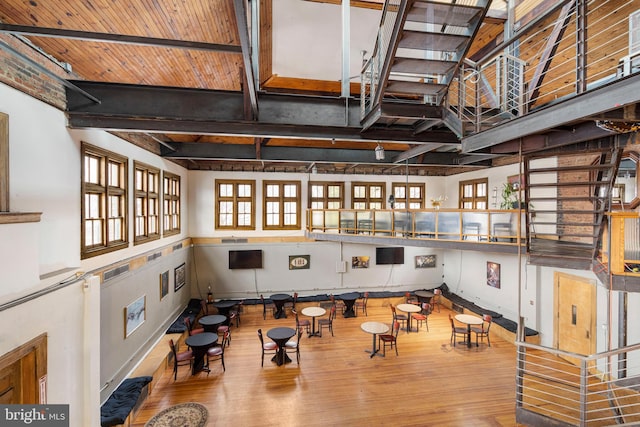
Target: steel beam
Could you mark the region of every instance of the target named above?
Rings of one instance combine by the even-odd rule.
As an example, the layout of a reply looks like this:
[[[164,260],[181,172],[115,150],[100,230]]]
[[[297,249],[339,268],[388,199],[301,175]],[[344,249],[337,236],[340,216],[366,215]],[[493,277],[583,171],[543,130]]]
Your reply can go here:
[[[483,132],[466,137],[462,139],[462,152],[473,152],[530,135],[545,133],[551,129],[558,127],[569,128],[573,122],[576,126],[588,118],[640,102],[640,75],[637,74],[629,77],[576,96],[572,98],[510,121]]]

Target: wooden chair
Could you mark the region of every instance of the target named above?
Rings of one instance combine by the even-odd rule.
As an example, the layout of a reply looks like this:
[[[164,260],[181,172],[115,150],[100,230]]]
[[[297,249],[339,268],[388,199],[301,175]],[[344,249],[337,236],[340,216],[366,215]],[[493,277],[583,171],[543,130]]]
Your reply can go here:
[[[332,306],[336,307],[336,310],[339,310],[343,313],[346,308],[346,307],[343,301],[341,300],[338,301],[336,300],[334,295],[330,295],[329,297],[332,304]]]
[[[265,343],[263,337],[261,328],[260,330],[259,328],[257,332],[261,343],[262,353],[262,357],[261,366],[264,366],[264,360],[265,354],[271,354],[276,355],[278,351],[278,349],[277,345],[273,342],[269,342]]]
[[[200,315],[204,316],[208,315],[208,306],[206,300],[201,300],[200,302],[202,314]]]
[[[291,341],[286,342],[285,347],[285,351],[288,350],[295,350],[297,363],[299,364],[300,352],[300,345],[302,334],[302,330],[298,328],[297,341]]]
[[[293,297],[294,298],[290,301],[285,302],[283,307],[285,311],[287,309],[292,311],[295,310],[295,306],[297,302],[298,297],[298,293],[296,292],[294,292]]]
[[[295,316],[296,324],[296,330],[301,332],[302,328],[305,328],[307,333],[309,334],[311,329],[311,323],[308,319],[304,319],[300,320],[298,314],[298,312],[294,309],[293,308],[292,312]]]
[[[399,332],[400,326],[400,322],[394,321],[392,326],[392,330],[390,334],[379,334],[379,347],[381,342],[383,346],[383,356],[386,356],[386,346],[389,345],[391,350],[395,347],[396,356],[398,355],[397,342],[397,337]]]
[[[476,346],[479,346],[478,342],[478,338],[481,338],[483,341],[485,336],[487,338],[488,346],[491,347],[489,335],[489,330],[492,323],[492,316],[485,314],[483,317],[483,324],[479,327],[472,327],[470,330],[476,334]]]
[[[240,317],[244,307],[244,301],[240,301],[239,303],[232,308],[229,312],[229,316],[230,324],[235,320],[236,327],[239,327],[240,321]]]
[[[266,320],[266,314],[268,309],[271,310],[272,314],[275,314],[276,308],[275,304],[271,301],[266,301],[261,293],[260,298],[263,305],[263,319]]]
[[[468,336],[467,335],[467,329],[466,327],[456,326],[455,325],[453,317],[449,313],[449,318],[451,325],[451,334],[450,341],[453,345],[455,348],[457,337],[458,335],[462,336],[464,341],[466,342]]]
[[[429,331],[428,324],[428,316],[431,312],[431,304],[427,303],[422,303],[422,311],[419,313],[413,313],[412,316],[413,319],[416,320],[418,331],[423,322],[424,322],[426,327],[427,332]]]
[[[366,315],[364,316],[368,316],[367,311],[367,305],[369,296],[369,292],[365,292],[363,298],[355,301],[354,308],[355,313],[357,314],[358,310],[360,310]]]
[[[333,329],[333,320],[335,319],[336,315],[336,306],[334,305],[330,310],[329,316],[326,318],[320,318],[317,322],[319,335],[321,338],[322,334],[323,327],[327,327],[333,336],[334,336]]]
[[[431,302],[432,307],[437,307],[438,314],[440,311],[441,299],[442,295],[442,291],[439,289],[434,289],[433,294],[434,292],[434,295],[431,299],[430,304]]]
[[[392,324],[397,321],[402,324],[407,322],[408,318],[409,317],[405,314],[398,314],[396,308],[393,304],[390,304],[390,310],[391,308],[393,318],[392,319]]]
[[[184,317],[183,321],[187,329],[188,333],[189,336],[198,334],[204,332],[204,328],[194,328],[189,317]]]
[[[218,326],[217,331],[218,336],[226,337],[227,341],[227,345],[231,345],[230,344],[231,339],[230,326],[226,325],[222,325]]]
[[[175,344],[174,343],[173,339],[169,339],[169,343],[173,357],[173,364],[174,382],[177,378],[178,366],[189,365],[190,369],[191,369],[194,358],[193,355],[193,351],[189,350],[182,352],[178,352]]]
[[[227,371],[226,370],[224,360],[224,349],[225,345],[224,345],[226,337],[223,336],[222,345],[216,345],[211,347],[207,350],[206,359],[206,364],[207,376],[210,371],[210,359],[216,360],[220,360],[223,368],[223,372]]]
[[[420,303],[417,298],[418,297],[412,296],[410,292],[406,292],[405,295],[405,303],[409,304],[420,305]]]

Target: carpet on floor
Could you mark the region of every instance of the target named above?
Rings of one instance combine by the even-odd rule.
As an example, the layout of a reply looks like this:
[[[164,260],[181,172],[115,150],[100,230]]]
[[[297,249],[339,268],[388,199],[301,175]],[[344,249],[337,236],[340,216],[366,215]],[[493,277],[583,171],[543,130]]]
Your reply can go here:
[[[193,402],[189,402],[172,406],[163,410],[151,418],[145,425],[145,427],[202,427],[206,425],[208,413],[207,409],[201,404]]]

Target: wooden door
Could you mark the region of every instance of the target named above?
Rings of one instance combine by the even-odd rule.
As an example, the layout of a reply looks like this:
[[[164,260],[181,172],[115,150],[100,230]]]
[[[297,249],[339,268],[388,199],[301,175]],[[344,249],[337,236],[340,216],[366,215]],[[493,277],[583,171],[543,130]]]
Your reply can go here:
[[[46,403],[46,392],[40,388],[40,380],[46,377],[46,352],[47,338],[45,334],[35,338],[6,354],[0,357],[0,404],[39,404]]]
[[[592,281],[582,277],[556,272],[554,276],[555,287],[554,292],[554,306],[556,317],[554,332],[554,341],[558,349],[584,355],[594,354],[596,347],[596,340],[595,336],[596,326],[596,284]]]
[[[20,362],[16,362],[0,370],[0,404],[18,404],[21,400],[21,377]]]

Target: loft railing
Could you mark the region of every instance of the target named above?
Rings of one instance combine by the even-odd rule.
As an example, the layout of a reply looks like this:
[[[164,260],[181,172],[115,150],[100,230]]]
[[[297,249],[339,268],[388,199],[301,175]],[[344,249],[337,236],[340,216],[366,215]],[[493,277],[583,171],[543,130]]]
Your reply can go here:
[[[587,356],[545,347],[530,343],[517,342],[516,409],[516,420],[527,425],[564,425],[587,426],[638,425],[640,417],[640,344]],[[549,418],[565,424],[549,422]]]
[[[466,124],[465,135],[475,133],[548,105],[571,98],[587,91],[640,72],[640,48],[630,42],[630,29],[636,33],[640,30],[633,28],[633,13],[638,7],[636,2],[622,2],[614,0],[588,1],[556,2],[547,12],[543,11],[530,21],[522,23],[516,35],[497,47],[476,63],[465,61],[448,93],[448,104]]]
[[[341,209],[312,209],[307,211],[307,231],[311,232],[371,235],[420,239],[492,242],[516,245],[524,241],[523,236],[524,219],[519,219],[520,210],[471,210],[449,209],[393,210],[373,209],[369,210]]]

